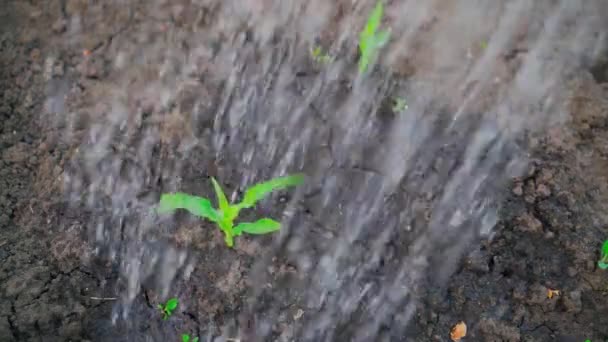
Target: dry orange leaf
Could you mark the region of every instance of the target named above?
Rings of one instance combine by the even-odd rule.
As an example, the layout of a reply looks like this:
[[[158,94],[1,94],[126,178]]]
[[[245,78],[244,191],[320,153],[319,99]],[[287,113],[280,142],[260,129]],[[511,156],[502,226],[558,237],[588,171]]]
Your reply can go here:
[[[466,325],[462,320],[452,327],[452,328],[450,332],[450,338],[454,341],[460,341],[464,336],[465,338],[467,331],[467,327]]]
[[[554,296],[558,296],[560,295],[560,291],[558,290],[548,289],[547,296],[550,299],[554,297]]]

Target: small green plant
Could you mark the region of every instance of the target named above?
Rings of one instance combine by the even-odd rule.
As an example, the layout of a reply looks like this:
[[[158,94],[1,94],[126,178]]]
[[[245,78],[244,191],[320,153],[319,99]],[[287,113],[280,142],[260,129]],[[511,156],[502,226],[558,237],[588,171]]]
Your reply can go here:
[[[598,267],[603,270],[608,269],[608,240],[605,240],[603,244],[601,250],[601,254],[600,259],[598,262]]]
[[[408,105],[406,99],[404,98],[399,97],[394,99],[393,112],[398,113],[404,112],[404,111],[408,109]]]
[[[250,208],[267,195],[276,190],[298,185],[302,183],[304,179],[303,175],[292,175],[273,179],[269,181],[256,184],[246,190],[242,201],[237,204],[230,204],[219,184],[213,177],[211,179],[215,192],[218,204],[218,209],[213,208],[210,200],[206,198],[194,196],[183,193],[178,193],[162,194],[158,208],[159,213],[167,213],[172,212],[178,209],[184,209],[197,216],[205,218],[217,224],[224,235],[227,246],[232,247],[234,243],[233,239],[243,233],[254,234],[265,234],[280,230],[280,223],[270,218],[263,218],[257,221],[240,223],[235,226],[234,222],[242,209]]]
[[[163,320],[167,319],[172,315],[173,311],[177,308],[178,304],[178,299],[176,298],[170,298],[164,305],[162,304],[158,304],[158,309],[160,310],[163,315]]]
[[[182,342],[198,342],[199,340],[199,338],[198,337],[190,338],[192,337],[188,334],[183,334],[181,335],[182,339]]]
[[[384,46],[390,39],[390,32],[388,31],[377,32],[381,22],[383,14],[383,5],[381,1],[378,2],[368,18],[366,25],[360,34],[359,39],[360,58],[359,61],[359,72],[362,74],[366,72],[369,65],[373,63],[377,56],[378,50]]]
[[[329,53],[324,52],[320,46],[316,46],[311,50],[311,54],[314,61],[321,64],[328,64],[332,62],[333,61],[333,57],[328,54]]]

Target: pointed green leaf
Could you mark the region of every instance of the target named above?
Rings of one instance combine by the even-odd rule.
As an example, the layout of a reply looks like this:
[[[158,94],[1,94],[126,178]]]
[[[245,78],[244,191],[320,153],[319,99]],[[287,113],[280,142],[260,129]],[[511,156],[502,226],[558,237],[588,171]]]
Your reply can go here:
[[[377,56],[377,50],[388,42],[390,38],[390,31],[385,31],[378,33],[376,32],[381,23],[383,14],[383,5],[382,1],[378,1],[378,2],[368,18],[366,25],[360,34],[359,39],[360,58],[359,63],[359,72],[364,74],[367,70],[369,65],[374,62],[374,60]]]
[[[301,184],[304,180],[304,176],[301,174],[294,175],[276,178],[266,182],[259,183],[251,187],[246,191],[242,202],[238,204],[238,208],[249,208],[254,206],[259,201],[269,194],[274,191]]]
[[[165,306],[165,310],[166,310],[169,312],[171,312],[177,308],[178,304],[178,299],[176,298],[172,298],[168,300]]]
[[[189,342],[190,340],[190,336],[187,334],[182,334],[182,342]]]
[[[605,263],[601,261],[598,262],[598,267],[603,270],[608,269],[608,263]]]
[[[257,235],[270,233],[276,231],[280,229],[280,223],[274,220],[268,218],[264,218],[257,221],[249,223],[241,223],[237,225],[234,229],[235,235],[239,235],[242,233],[255,234]]]
[[[192,214],[201,217],[206,218],[214,222],[217,222],[219,217],[217,212],[213,207],[210,201],[203,197],[193,196],[183,193],[162,194],[157,210],[160,214],[169,213],[179,209],[184,209],[188,211]]]
[[[383,14],[383,5],[382,1],[378,1],[376,5],[368,18],[363,34],[368,37],[373,36],[380,24]]]
[[[225,214],[223,215],[228,214],[229,210],[229,204],[227,199],[221,187],[217,181],[212,176],[211,181],[212,181],[218,203],[219,209]]]
[[[198,342],[199,340],[199,338],[197,337],[195,337],[192,342]]]
[[[361,37],[359,41],[359,49],[361,57],[361,58],[365,55],[367,54],[368,48],[368,44],[369,38],[365,38]]]
[[[607,265],[608,265],[608,240],[606,240],[603,244],[601,249],[600,262],[601,263]],[[604,270],[607,266],[604,267],[600,266]]]

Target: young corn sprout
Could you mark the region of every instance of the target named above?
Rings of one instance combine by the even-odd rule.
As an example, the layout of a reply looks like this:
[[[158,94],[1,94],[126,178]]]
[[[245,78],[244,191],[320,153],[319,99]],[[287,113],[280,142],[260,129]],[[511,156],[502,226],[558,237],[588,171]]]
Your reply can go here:
[[[390,31],[385,31],[377,32],[381,22],[383,14],[383,5],[382,1],[378,1],[378,2],[368,18],[366,25],[360,34],[359,39],[360,58],[359,61],[359,71],[361,75],[366,72],[369,65],[373,63],[377,57],[379,49],[383,47],[390,39]]]
[[[280,223],[270,218],[263,218],[253,222],[245,222],[235,225],[234,221],[237,217],[242,209],[251,208],[259,201],[272,192],[278,190],[298,185],[302,183],[304,179],[303,175],[294,175],[272,179],[269,181],[256,184],[245,191],[243,200],[239,203],[235,204],[230,204],[219,184],[213,177],[211,179],[215,192],[218,204],[218,209],[214,208],[209,199],[182,193],[171,193],[162,195],[157,209],[160,214],[169,213],[179,209],[184,209],[196,216],[208,219],[216,224],[224,234],[225,242],[228,247],[233,247],[235,237],[243,233],[254,234],[264,234],[271,233],[280,229]]]
[[[199,340],[199,338],[197,337],[190,338],[192,337],[188,334],[181,334],[182,342],[198,342]]]
[[[406,111],[408,108],[407,100],[404,98],[398,97],[394,99],[393,104],[393,109],[392,107],[393,112],[398,113],[400,113]]]
[[[608,269],[608,240],[605,240],[603,244],[601,250],[601,254],[600,259],[598,262],[598,267],[603,270]]]
[[[324,52],[320,46],[315,46],[311,51],[311,55],[314,61],[320,64],[328,64],[332,62],[334,58],[330,55],[328,53]]]
[[[158,304],[158,308],[161,312],[163,315],[163,320],[167,319],[172,315],[173,311],[177,308],[178,304],[178,299],[176,298],[171,298],[164,304]]]

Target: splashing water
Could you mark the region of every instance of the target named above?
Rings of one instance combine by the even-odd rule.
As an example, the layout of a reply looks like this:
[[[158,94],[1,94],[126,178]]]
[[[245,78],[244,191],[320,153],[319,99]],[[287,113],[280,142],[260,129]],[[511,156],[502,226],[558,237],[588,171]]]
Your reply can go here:
[[[378,67],[367,77],[357,76],[357,37],[374,2],[369,1],[193,0],[189,1],[124,1],[134,24],[114,36],[108,51],[115,56],[111,70],[113,89],[105,89],[96,95],[96,105],[69,116],[83,130],[68,132],[73,139],[83,139],[65,185],[72,202],[90,214],[89,238],[118,263],[125,282],[123,299],[114,318],[129,319],[129,308],[144,282],[152,281],[165,297],[176,277],[187,277],[197,263],[193,254],[162,242],[166,230],[151,211],[160,191],[179,190],[192,168],[216,168],[220,179],[240,179],[239,187],[302,169],[310,178],[287,207],[282,229],[271,250],[253,266],[253,290],[238,320],[245,323],[238,333],[244,341],[290,340],[305,341],[383,341],[403,337],[424,287],[445,282],[473,240],[490,236],[497,219],[501,184],[522,171],[526,161],[526,136],[566,119],[567,80],[607,47],[601,13],[606,13],[605,1],[541,1],[406,1],[386,3],[384,27],[390,27],[392,40],[382,51]],[[306,308],[305,318],[278,338],[273,328],[287,313],[280,300],[296,292]],[[298,274],[268,288],[269,275],[264,271],[273,258],[285,259],[296,267]],[[335,61],[326,65],[315,65],[308,51],[316,44],[323,45]],[[392,113],[390,101],[396,97],[407,98],[408,109],[401,113]],[[158,26],[169,15],[171,26]],[[86,14],[72,21],[85,22]]]

